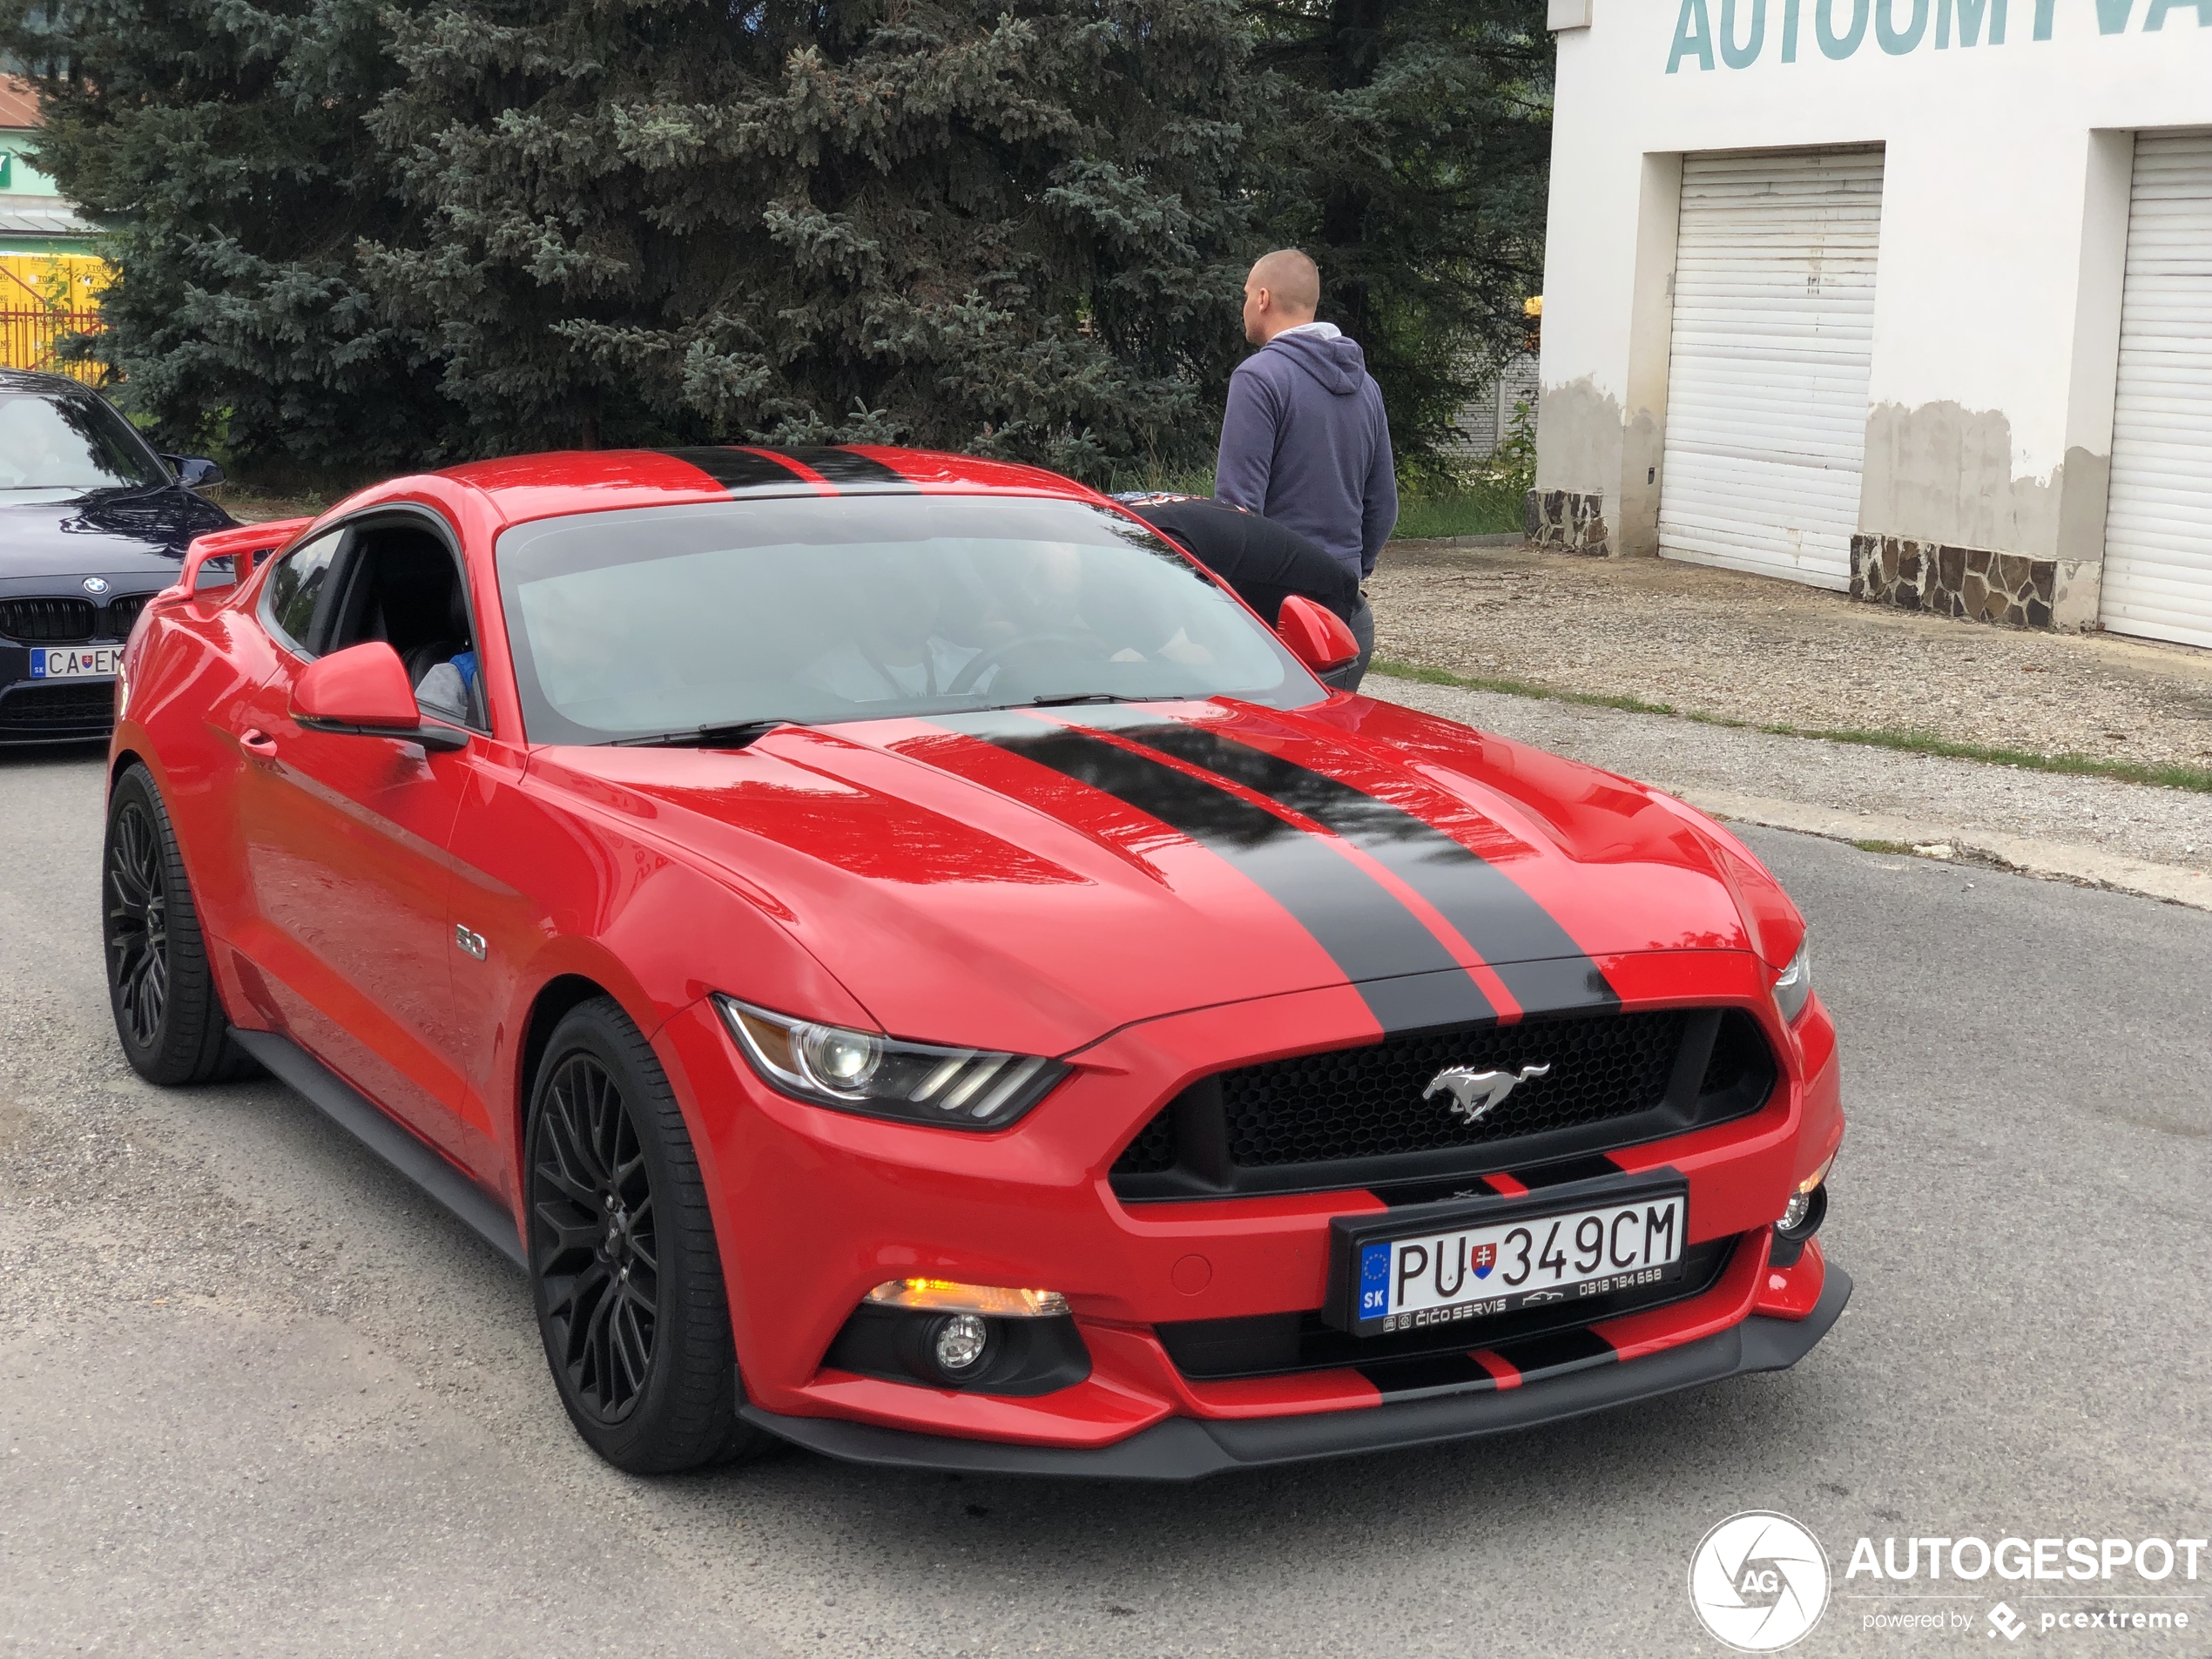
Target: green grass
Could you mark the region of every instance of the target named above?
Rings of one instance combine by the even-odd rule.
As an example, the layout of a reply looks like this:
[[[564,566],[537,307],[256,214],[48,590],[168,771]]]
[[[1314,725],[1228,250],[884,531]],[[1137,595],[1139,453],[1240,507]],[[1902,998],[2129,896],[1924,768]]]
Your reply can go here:
[[[1519,532],[1524,525],[1524,492],[1518,482],[1487,484],[1479,482],[1457,488],[1401,489],[1399,516],[1393,536],[1399,539],[1438,538]],[[1204,496],[1212,496],[1216,479],[1211,469],[1183,471],[1152,468],[1134,469],[1112,480],[1112,489],[1175,492]]]
[[[1914,854],[1915,849],[1909,844],[1878,839],[1853,840],[1850,844],[1859,850],[1871,853],[1910,856]]]
[[[1571,691],[1514,679],[1469,677],[1379,657],[1371,664],[1373,672],[1414,681],[1583,705],[1669,716],[1710,725],[1972,760],[2047,772],[2099,777],[2212,793],[2212,769],[2182,765],[2156,765],[2074,754],[2051,755],[1958,742],[1922,732],[1846,728],[1810,728],[1736,719],[1628,697]]]
[[[1525,495],[1517,483],[1487,486],[1478,483],[1453,491],[1402,495],[1394,538],[1415,539],[1517,533],[1524,528]]]

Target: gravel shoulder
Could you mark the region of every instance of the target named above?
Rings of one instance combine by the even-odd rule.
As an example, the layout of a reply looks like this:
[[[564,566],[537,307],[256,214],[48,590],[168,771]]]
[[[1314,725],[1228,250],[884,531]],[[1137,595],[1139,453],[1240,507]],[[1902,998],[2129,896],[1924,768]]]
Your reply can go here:
[[[1824,818],[1785,825],[1857,842],[1946,839],[1970,847],[1989,836],[2019,839],[2054,848],[2087,848],[2113,857],[2212,876],[2212,797],[2191,792],[1703,725],[1678,718],[1371,676],[1361,689],[1372,695],[1541,747],[1662,788],[1726,817],[1778,822],[1746,801],[1789,802],[1824,810]],[[2046,870],[2096,882],[2093,865],[2080,871]],[[2034,867],[2000,846],[1992,850],[2008,862]],[[2143,887],[2115,877],[2108,884],[2141,892]]]
[[[1379,657],[1479,679],[1508,679],[1585,695],[1632,698],[1702,715],[1765,725],[1923,734],[1992,749],[2212,769],[2212,652],[2120,638],[2013,631],[1878,608],[1794,583],[1656,558],[1602,560],[1533,549],[1407,541],[1391,544],[1369,583]]]

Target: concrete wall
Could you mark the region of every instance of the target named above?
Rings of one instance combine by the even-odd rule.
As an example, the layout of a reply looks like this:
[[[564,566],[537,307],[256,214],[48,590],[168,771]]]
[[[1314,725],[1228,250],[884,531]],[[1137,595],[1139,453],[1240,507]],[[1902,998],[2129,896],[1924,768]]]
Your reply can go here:
[[[1865,537],[1989,550],[2062,565],[2077,613],[2101,555],[2133,131],[2212,125],[2212,0],[1588,0],[1588,24],[1558,31],[1558,92],[1547,260],[1538,493],[1602,501],[1580,520],[1605,525],[1608,552],[1655,552],[1679,161],[1684,152],[1860,143],[1885,145],[1885,194],[1860,527]]]

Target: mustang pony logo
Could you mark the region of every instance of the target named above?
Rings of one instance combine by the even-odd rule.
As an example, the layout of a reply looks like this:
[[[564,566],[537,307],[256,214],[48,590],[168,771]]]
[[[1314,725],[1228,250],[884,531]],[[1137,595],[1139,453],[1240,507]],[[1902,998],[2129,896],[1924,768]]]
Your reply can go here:
[[[1453,1097],[1451,1110],[1471,1125],[1479,1123],[1522,1082],[1548,1076],[1551,1069],[1549,1063],[1525,1067],[1517,1073],[1496,1070],[1476,1071],[1464,1067],[1448,1068],[1434,1076],[1421,1097],[1426,1101],[1442,1090]]]

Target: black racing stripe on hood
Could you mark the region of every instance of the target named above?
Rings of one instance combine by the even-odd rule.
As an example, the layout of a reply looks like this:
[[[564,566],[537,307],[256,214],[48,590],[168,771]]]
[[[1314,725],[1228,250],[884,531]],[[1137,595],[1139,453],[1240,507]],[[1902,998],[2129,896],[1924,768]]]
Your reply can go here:
[[[770,487],[783,494],[808,489],[812,482],[768,455],[742,448],[718,446],[670,448],[659,452],[697,468],[733,494]]]
[[[1495,1018],[1495,1010],[1428,928],[1381,884],[1311,834],[1233,792],[1088,732],[1007,714],[937,716],[936,723],[1102,791],[1164,823],[1225,860],[1273,898],[1320,944],[1360,994],[1386,1033]]]
[[[802,447],[779,451],[833,484],[843,486],[859,484],[892,484],[906,489],[914,488],[912,482],[890,466],[847,448],[830,447]]]
[[[1101,728],[1234,781],[1325,827],[1374,859],[1435,907],[1487,962],[1526,1011],[1554,1011],[1617,1008],[1619,999],[1595,964],[1535,899],[1462,843],[1393,804],[1207,727],[1142,717],[1140,721],[1097,720]]]

